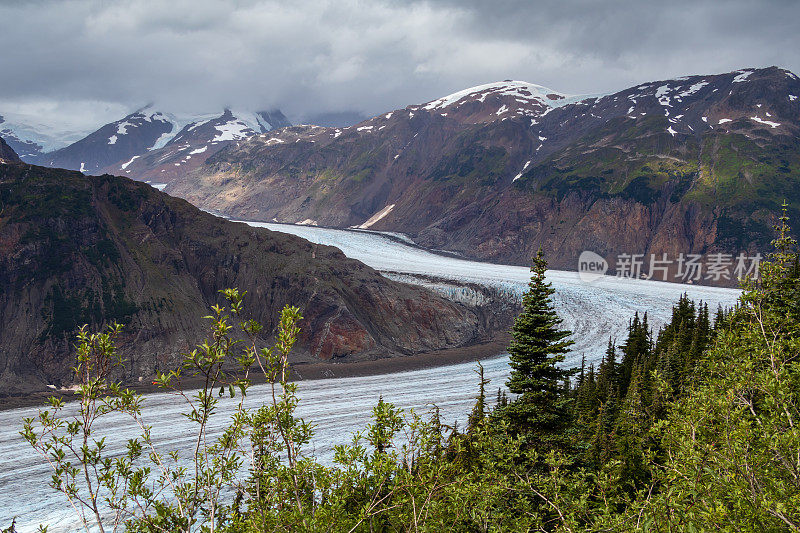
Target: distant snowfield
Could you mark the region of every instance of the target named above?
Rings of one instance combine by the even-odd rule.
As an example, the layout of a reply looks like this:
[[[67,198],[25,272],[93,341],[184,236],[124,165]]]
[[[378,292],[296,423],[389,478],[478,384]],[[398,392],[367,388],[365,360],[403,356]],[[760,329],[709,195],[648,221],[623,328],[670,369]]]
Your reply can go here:
[[[426,410],[434,403],[440,408],[443,421],[464,423],[477,391],[476,364],[469,363],[395,374],[391,379],[381,376],[303,381],[299,387],[299,414],[316,425],[314,452],[323,460],[330,461],[333,446],[349,442],[352,433],[367,423],[371,409],[380,397],[405,409]],[[577,363],[584,352],[589,360],[599,360],[609,336],[621,339],[629,319],[635,311],[647,312],[655,326],[660,325],[669,316],[672,305],[684,291],[697,300],[705,300],[713,310],[718,305],[732,305],[740,293],[734,290],[605,277],[590,284],[580,281],[575,272],[547,271],[556,291],[554,299],[566,327],[574,331],[576,344],[568,363]],[[489,264],[436,255],[377,233],[263,223],[249,224],[294,234],[318,243],[337,246],[347,255],[364,262],[380,271],[431,275],[454,280],[480,283],[518,294],[523,292],[531,274],[527,268]],[[79,525],[63,496],[47,487],[51,473],[18,434],[24,417],[36,416],[37,408],[25,408],[0,412],[0,528],[7,527],[16,515],[18,532],[34,531],[39,523],[50,523],[50,532],[76,531]],[[149,394],[145,402],[145,415],[154,426],[155,440],[171,449],[191,449],[191,426],[180,413],[184,406],[169,394]],[[114,415],[101,420],[95,428],[96,435],[110,435],[108,449],[110,453],[120,452],[125,441],[139,434],[124,417]],[[502,385],[508,373],[507,356],[484,360],[490,391]],[[232,409],[233,403],[222,403],[213,431],[220,432]],[[253,405],[266,400],[267,386],[252,387],[249,398]]]

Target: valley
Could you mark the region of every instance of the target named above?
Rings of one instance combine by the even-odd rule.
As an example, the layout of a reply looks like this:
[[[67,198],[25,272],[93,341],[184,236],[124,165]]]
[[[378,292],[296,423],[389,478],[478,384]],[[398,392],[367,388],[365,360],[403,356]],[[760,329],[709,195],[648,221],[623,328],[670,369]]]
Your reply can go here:
[[[299,381],[300,415],[313,420],[318,426],[313,448],[323,461],[330,461],[333,445],[348,443],[351,433],[364,426],[370,409],[381,396],[405,409],[413,408],[425,412],[433,403],[440,408],[443,422],[463,424],[473,403],[477,384],[474,362],[388,375]],[[740,291],[724,288],[702,287],[607,277],[591,285],[580,281],[575,273],[552,270],[547,274],[557,290],[554,302],[567,327],[574,329],[576,346],[566,363],[570,365],[580,364],[581,355],[586,355],[587,361],[598,362],[610,336],[620,340],[633,312],[648,313],[654,328],[660,327],[668,319],[672,305],[684,291],[693,298],[707,302],[710,308],[733,305]],[[487,286],[511,300],[520,297],[531,275],[527,268],[469,261],[434,254],[380,234],[298,226],[268,224],[269,229],[300,236],[312,242],[341,249],[347,257],[359,260],[389,276],[402,276],[402,280],[431,285],[430,277],[440,280],[434,289],[452,298],[465,282]],[[0,411],[0,523],[8,523],[16,515],[19,532],[34,531],[40,521],[51,523],[51,532],[74,531],[76,524],[57,493],[47,487],[48,467],[30,454],[29,447],[16,436],[20,419],[35,413],[36,407]],[[156,441],[178,448],[186,448],[190,424],[180,413],[178,397],[157,392],[146,396],[145,416],[154,421]],[[502,385],[508,374],[507,356],[483,360],[491,392]],[[98,429],[111,428],[123,440],[114,440],[121,447],[125,438],[134,437],[137,429],[117,416],[106,419]],[[211,434],[219,434],[234,403],[222,403],[222,411]],[[268,390],[266,385],[257,385],[250,391],[251,401],[260,402]],[[29,486],[38,487],[32,499]],[[335,374],[339,364],[330,367]]]
[[[70,387],[73,377],[75,335],[84,323],[94,331],[115,320],[126,325],[117,345],[126,362],[116,377],[129,383],[150,382],[156,373],[173,367],[184,353],[200,341],[205,331],[204,313],[221,299],[218,291],[234,286],[248,292],[245,301],[256,319],[265,325],[262,342],[273,334],[281,308],[295,304],[303,310],[302,334],[292,356],[292,363],[368,360],[392,356],[406,356],[472,345],[490,340],[500,320],[507,324],[512,315],[491,313],[486,307],[456,303],[419,288],[386,279],[371,268],[328,246],[314,245],[297,237],[220,219],[140,182],[112,176],[88,177],[76,172],[14,163],[0,165],[0,394],[16,396]]]

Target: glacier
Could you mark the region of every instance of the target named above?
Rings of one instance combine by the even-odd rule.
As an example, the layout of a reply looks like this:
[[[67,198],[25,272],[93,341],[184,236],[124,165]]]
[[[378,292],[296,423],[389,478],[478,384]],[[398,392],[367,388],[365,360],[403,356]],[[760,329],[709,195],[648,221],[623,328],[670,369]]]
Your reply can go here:
[[[427,411],[435,404],[439,408],[443,423],[464,425],[478,390],[475,362],[392,374],[391,379],[384,375],[302,381],[298,389],[300,401],[297,414],[316,424],[311,450],[324,462],[330,462],[334,445],[349,443],[353,433],[368,422],[371,410],[380,396],[406,410]],[[575,272],[549,270],[546,274],[556,290],[554,301],[566,327],[574,331],[575,346],[567,364],[578,364],[583,354],[595,361],[601,357],[609,337],[620,340],[634,311],[646,312],[656,328],[669,317],[673,304],[684,291],[692,298],[708,302],[710,309],[734,304],[739,294],[738,290],[608,277],[589,283],[581,281]],[[352,231],[306,226],[250,222],[251,225],[298,235],[316,243],[337,246],[348,256],[362,261],[390,277],[401,276],[404,281],[414,281],[414,275],[422,274],[450,280],[483,284],[498,289],[512,297],[520,297],[531,275],[527,268],[478,262],[431,253],[396,236],[361,230]],[[48,487],[51,472],[44,462],[19,435],[23,418],[36,416],[38,407],[0,411],[0,528],[7,527],[16,516],[18,532],[33,532],[40,523],[50,524],[50,532],[79,531],[80,523],[65,498]],[[146,396],[144,416],[154,427],[153,433],[156,443],[167,449],[187,450],[191,448],[191,425],[180,413],[186,408],[174,394],[154,393]],[[138,428],[126,417],[114,414],[100,419],[94,430],[96,435],[113,435],[107,449],[110,454],[122,453],[126,440],[138,436]],[[490,394],[503,384],[508,374],[507,355],[483,360]],[[236,405],[235,400],[222,402],[213,423],[212,434],[220,434]],[[251,387],[248,397],[249,405],[257,405],[268,398],[268,385]]]

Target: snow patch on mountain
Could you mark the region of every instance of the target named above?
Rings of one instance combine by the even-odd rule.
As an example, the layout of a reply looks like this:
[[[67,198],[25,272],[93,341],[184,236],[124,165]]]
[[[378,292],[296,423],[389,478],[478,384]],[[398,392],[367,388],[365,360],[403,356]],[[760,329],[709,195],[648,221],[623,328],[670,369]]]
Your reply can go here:
[[[664,85],[659,87],[656,91],[655,96],[658,100],[661,105],[666,107],[672,105],[670,104],[671,98],[667,95],[671,89],[668,85]]]
[[[139,155],[135,155],[128,161],[120,166],[120,169],[123,170],[127,169],[128,166],[135,160],[140,157]]]
[[[357,226],[358,229],[367,229],[382,219],[386,216],[392,211],[396,204],[390,204],[385,207],[376,213],[361,225]]]
[[[210,141],[213,143],[217,142],[238,140],[248,137],[255,132],[252,128],[242,121],[237,119],[221,125],[214,126],[215,130],[221,132]]]
[[[750,117],[750,119],[759,123],[763,124],[768,125],[772,128],[775,128],[780,126],[781,124],[776,122],[765,120],[757,116],[752,116],[754,117]]]
[[[157,112],[156,114],[164,118],[166,122],[172,123],[172,129],[168,132],[163,133],[148,150],[153,151],[164,147],[177,137],[178,134],[187,126],[192,125],[191,130],[219,116],[211,114],[202,114],[186,115]]]
[[[237,110],[231,110],[232,114],[239,122],[243,123],[252,129],[256,133],[264,133],[276,129],[280,125],[274,125],[267,120],[261,113],[255,113],[247,111]]]
[[[136,127],[137,125],[127,121],[123,121],[117,125],[117,134],[119,135],[123,135],[127,134],[127,128],[131,126]]]
[[[512,180],[512,182],[513,182],[522,177],[524,173],[527,169],[529,166],[532,160],[528,160],[524,165],[522,169]]]
[[[173,139],[182,128],[177,127],[177,126],[174,122],[172,129],[168,132],[163,133],[154,143],[148,150],[150,151],[155,150],[162,148],[172,139]]]
[[[709,85],[709,82],[703,81],[702,82],[696,83],[692,85],[684,91],[680,92],[677,96],[681,98],[689,96],[695,93],[701,89],[705,86]]]

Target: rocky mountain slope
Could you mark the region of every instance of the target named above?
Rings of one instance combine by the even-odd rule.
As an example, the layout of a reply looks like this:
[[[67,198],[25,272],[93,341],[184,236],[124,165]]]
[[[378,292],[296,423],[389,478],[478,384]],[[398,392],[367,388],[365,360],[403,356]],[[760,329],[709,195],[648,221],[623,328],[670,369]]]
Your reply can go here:
[[[167,190],[205,208],[242,218],[313,223],[338,227],[356,226],[407,233],[421,244],[488,260],[525,264],[538,247],[543,246],[553,267],[575,269],[581,250],[594,250],[612,262],[619,254],[750,253],[765,249],[772,236],[770,225],[784,198],[795,218],[800,212],[800,83],[793,73],[773,67],[646,83],[610,95],[572,96],[524,82],[506,81],[472,88],[428,103],[386,113],[349,128],[294,127],[250,138],[209,158],[201,168],[173,182]]]
[[[18,156],[12,148],[6,143],[2,137],[0,137],[0,163],[17,163],[21,161]]]
[[[220,114],[198,115],[176,115],[160,111],[150,106],[137,111],[117,121],[105,125],[76,142],[52,152],[44,153],[33,151],[27,156],[22,157],[24,161],[46,166],[76,170],[96,175],[106,172],[161,182],[168,181],[173,174],[184,172],[197,166],[209,156],[231,143],[259,133],[290,125],[280,111],[250,113],[225,110]]]
[[[288,303],[302,308],[301,337],[293,362],[344,361],[420,353],[472,344],[485,338],[487,328],[481,311],[442,299],[431,292],[386,279],[362,263],[346,258],[337,248],[315,245],[299,238],[222,220],[140,182],[113,176],[88,177],[73,171],[9,163],[0,165],[0,388],[4,393],[25,392],[51,385],[66,386],[71,382],[70,367],[74,365],[74,334],[80,325],[88,322],[93,330],[114,319],[127,325],[119,345],[127,359],[125,378],[148,379],[155,371],[173,367],[180,353],[190,349],[204,337],[208,321],[201,318],[210,306],[220,301],[218,290],[232,286],[248,291],[246,306],[265,327],[266,336],[274,329],[280,310]]]

